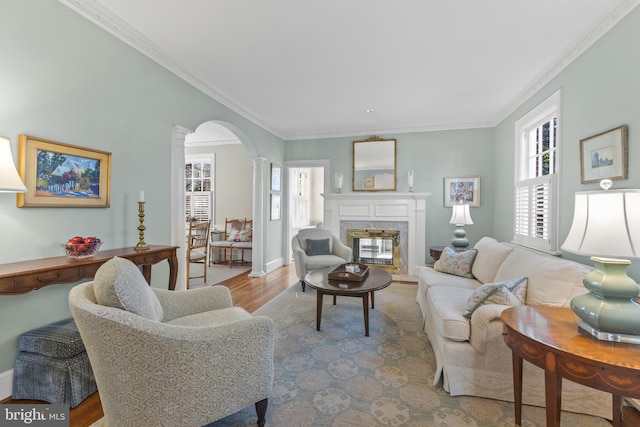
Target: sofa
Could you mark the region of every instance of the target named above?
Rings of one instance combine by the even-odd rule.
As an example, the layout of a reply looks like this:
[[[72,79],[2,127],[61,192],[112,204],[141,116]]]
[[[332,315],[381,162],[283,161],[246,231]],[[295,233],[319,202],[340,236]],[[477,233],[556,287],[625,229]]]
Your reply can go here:
[[[472,249],[460,253],[447,248],[432,267],[418,267],[418,290],[416,299],[423,316],[423,327],[433,348],[436,360],[435,387],[442,381],[443,388],[453,396],[469,395],[513,402],[512,352],[503,341],[502,311],[514,305],[537,305],[567,307],[573,297],[587,292],[581,281],[591,269],[584,265],[503,242],[484,236]],[[612,395],[565,380],[562,391],[562,410],[592,415],[612,419]],[[523,404],[545,407],[544,370],[525,362],[523,378]]]

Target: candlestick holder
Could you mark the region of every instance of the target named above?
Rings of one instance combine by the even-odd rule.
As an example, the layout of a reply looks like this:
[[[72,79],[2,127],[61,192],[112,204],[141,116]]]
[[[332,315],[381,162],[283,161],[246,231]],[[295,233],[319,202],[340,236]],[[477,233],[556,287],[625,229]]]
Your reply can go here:
[[[149,246],[145,243],[144,238],[144,232],[146,228],[143,224],[145,215],[144,210],[144,206],[145,202],[138,202],[139,207],[138,208],[139,225],[137,228],[139,231],[139,241],[135,248],[136,251],[144,251],[149,249]]]

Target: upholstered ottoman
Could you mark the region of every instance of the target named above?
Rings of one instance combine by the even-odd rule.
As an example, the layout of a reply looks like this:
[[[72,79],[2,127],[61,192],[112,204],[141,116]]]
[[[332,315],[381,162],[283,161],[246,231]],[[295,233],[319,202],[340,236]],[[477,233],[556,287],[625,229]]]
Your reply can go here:
[[[18,337],[18,354],[14,370],[12,399],[23,399],[40,400],[57,404],[67,404],[71,407],[76,407],[86,398],[97,390],[91,366],[78,330],[74,321],[70,318],[47,325],[24,333]]]

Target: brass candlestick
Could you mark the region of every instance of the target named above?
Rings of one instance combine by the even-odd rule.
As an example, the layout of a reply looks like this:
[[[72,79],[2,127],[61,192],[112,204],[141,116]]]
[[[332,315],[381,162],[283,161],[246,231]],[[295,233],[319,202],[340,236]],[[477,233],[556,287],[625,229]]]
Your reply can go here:
[[[137,228],[139,231],[139,241],[135,248],[136,251],[141,251],[148,250],[149,246],[145,243],[144,238],[144,232],[146,228],[143,224],[144,220],[144,206],[145,202],[138,202],[139,207],[138,209],[139,225]]]

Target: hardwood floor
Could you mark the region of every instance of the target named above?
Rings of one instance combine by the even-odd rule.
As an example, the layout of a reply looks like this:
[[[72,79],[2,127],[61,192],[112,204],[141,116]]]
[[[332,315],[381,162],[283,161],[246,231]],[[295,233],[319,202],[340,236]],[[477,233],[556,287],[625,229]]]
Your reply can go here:
[[[248,312],[253,312],[277,296],[291,285],[300,286],[295,271],[295,266],[292,264],[278,269],[261,278],[248,278],[248,272],[220,283],[230,289],[234,305],[245,308]],[[85,400],[77,407],[70,410],[70,427],[87,427],[104,416],[98,391]],[[640,425],[640,413],[633,408],[625,407],[623,414],[623,420],[622,427],[632,427]],[[15,403],[44,403],[39,401],[23,400],[13,400],[9,398],[1,402],[6,404]]]
[[[299,286],[294,264],[278,269],[261,278],[248,278],[248,272],[227,280],[219,284],[226,286],[230,289],[234,306],[242,307],[248,311],[253,312],[277,296],[291,285]],[[104,416],[98,391],[83,401],[79,406],[70,410],[70,427],[87,427]],[[9,398],[0,402],[5,404],[28,403],[46,403],[32,400],[13,400]]]

